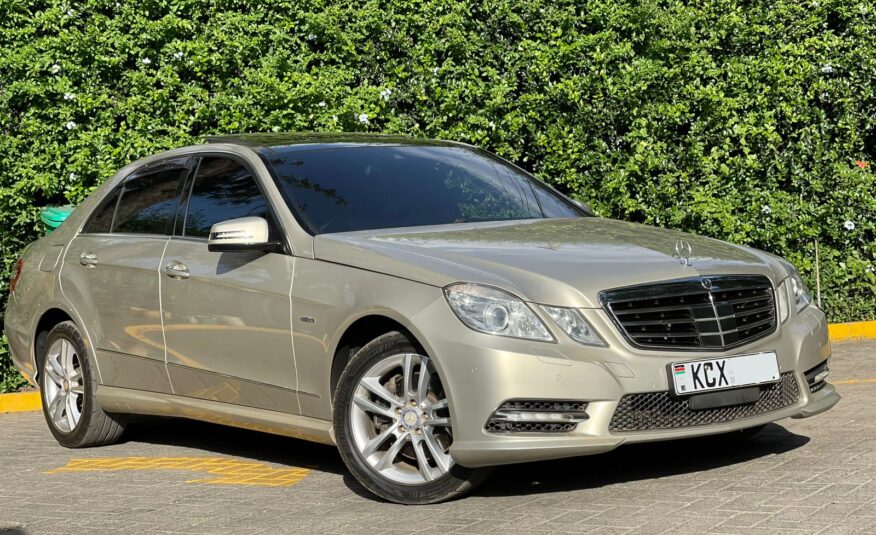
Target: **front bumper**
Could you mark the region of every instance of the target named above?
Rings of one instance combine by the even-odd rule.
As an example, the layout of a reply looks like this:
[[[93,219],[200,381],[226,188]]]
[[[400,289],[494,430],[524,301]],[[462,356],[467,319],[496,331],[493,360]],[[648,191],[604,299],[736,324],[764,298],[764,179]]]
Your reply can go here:
[[[440,299],[418,315],[417,321],[449,395],[454,432],[451,454],[462,466],[475,467],[550,459],[607,452],[625,443],[665,440],[719,433],[752,427],[790,417],[802,418],[825,412],[840,400],[833,386],[827,385],[814,393],[810,392],[803,373],[829,358],[831,354],[824,313],[812,306],[780,325],[776,332],[751,344],[725,352],[674,352],[640,350],[633,348],[618,335],[603,310],[584,310],[588,320],[606,340],[608,348],[586,347],[560,335],[557,343],[530,342],[481,334],[465,328]],[[627,394],[668,391],[669,387],[666,366],[673,362],[753,353],[761,351],[776,351],[781,371],[797,382],[797,401],[778,409],[720,423],[636,432],[610,432],[610,423],[622,397]],[[568,432],[489,432],[484,426],[501,403],[514,399],[586,401],[589,418]]]

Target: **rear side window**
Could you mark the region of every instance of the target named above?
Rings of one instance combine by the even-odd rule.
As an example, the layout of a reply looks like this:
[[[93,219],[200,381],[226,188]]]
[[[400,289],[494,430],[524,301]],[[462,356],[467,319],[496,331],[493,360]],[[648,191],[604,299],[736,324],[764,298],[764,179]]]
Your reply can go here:
[[[119,190],[118,188],[105,197],[83,228],[82,232],[87,233],[110,233],[112,222],[115,209],[119,195]]]
[[[125,183],[115,216],[112,231],[113,233],[166,234],[168,227],[168,222],[175,213],[178,201],[177,191],[182,170],[178,168],[174,168],[153,173],[135,178]]]
[[[267,204],[252,174],[243,164],[231,159],[220,157],[203,157],[196,173],[187,210],[184,227],[184,235],[194,237],[208,237],[211,227],[216,223],[235,218],[255,216],[262,217],[271,222],[268,212]]]

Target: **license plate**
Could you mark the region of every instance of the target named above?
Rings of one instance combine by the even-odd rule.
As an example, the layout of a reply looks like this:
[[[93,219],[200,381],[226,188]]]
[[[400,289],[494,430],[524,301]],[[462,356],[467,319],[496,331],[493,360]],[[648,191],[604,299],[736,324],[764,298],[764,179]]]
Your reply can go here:
[[[670,365],[669,370],[675,393],[681,395],[710,391],[735,388],[779,381],[780,377],[776,353],[771,351],[747,355],[674,363]]]

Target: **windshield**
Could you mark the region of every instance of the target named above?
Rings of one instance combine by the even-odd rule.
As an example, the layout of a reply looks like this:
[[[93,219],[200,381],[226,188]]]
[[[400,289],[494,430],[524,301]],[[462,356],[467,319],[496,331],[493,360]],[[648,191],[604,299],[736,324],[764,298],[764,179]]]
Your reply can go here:
[[[482,151],[462,147],[372,145],[366,146],[308,149],[275,147],[262,153],[269,163],[290,207],[302,223],[314,234],[472,222],[552,218],[583,217],[584,213],[566,199],[520,170]]]

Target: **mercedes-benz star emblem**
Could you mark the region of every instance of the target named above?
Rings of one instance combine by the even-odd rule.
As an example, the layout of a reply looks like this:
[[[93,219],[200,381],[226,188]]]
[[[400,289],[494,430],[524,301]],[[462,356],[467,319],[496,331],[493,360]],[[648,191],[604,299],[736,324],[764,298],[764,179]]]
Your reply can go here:
[[[689,266],[691,265],[692,248],[690,242],[683,240],[677,240],[675,244],[675,253],[674,258],[678,259],[681,264]]]
[[[712,285],[712,281],[711,280],[706,278],[707,279],[702,279],[701,283],[704,288],[707,289],[711,289]]]

